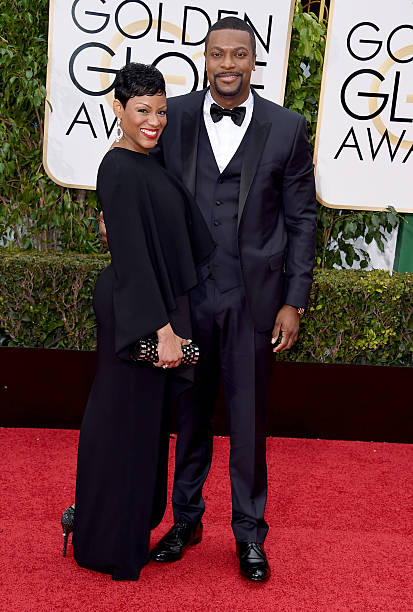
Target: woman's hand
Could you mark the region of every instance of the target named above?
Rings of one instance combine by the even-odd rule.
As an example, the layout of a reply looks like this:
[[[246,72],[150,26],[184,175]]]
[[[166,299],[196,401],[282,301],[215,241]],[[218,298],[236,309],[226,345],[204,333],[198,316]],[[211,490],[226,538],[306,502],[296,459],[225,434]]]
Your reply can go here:
[[[166,366],[170,368],[176,367],[180,365],[183,356],[181,346],[190,343],[186,340],[181,338],[175,334],[169,322],[167,325],[157,331],[158,341],[158,354],[159,358],[158,362],[154,364],[157,367],[162,367]]]
[[[106,247],[108,247],[106,228],[104,221],[103,211],[101,211],[99,215],[98,225],[101,238]]]

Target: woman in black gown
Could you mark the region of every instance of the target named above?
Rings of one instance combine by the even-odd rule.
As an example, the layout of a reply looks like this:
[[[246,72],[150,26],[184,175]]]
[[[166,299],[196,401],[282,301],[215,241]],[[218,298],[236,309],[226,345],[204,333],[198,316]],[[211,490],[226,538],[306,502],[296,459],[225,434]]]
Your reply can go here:
[[[121,69],[116,78],[114,110],[118,120],[118,141],[104,157],[98,171],[97,192],[103,210],[112,262],[100,275],[96,283],[93,300],[97,323],[97,371],[82,424],[79,442],[73,542],[75,560],[80,566],[110,574],[114,580],[137,580],[143,566],[148,562],[150,530],[160,522],[165,509],[168,450],[167,413],[171,398],[191,385],[192,369],[181,365],[183,340],[191,337],[187,292],[197,283],[196,264],[208,255],[213,247],[208,231],[198,210],[183,186],[147,154],[157,142],[166,124],[165,84],[161,73],[154,67],[131,63]],[[130,348],[136,339],[157,334],[159,360],[156,367],[129,359]]]

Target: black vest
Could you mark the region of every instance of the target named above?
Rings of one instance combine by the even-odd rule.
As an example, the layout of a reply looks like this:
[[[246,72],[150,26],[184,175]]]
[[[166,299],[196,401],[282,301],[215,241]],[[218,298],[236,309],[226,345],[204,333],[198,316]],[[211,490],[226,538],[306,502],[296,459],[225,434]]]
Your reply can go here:
[[[200,127],[198,146],[195,198],[217,246],[211,259],[201,272],[201,278],[212,277],[215,281],[219,291],[224,292],[243,284],[238,249],[237,225],[238,217],[238,207],[241,171],[245,144],[245,136],[230,162],[221,174],[218,169],[203,118]]]

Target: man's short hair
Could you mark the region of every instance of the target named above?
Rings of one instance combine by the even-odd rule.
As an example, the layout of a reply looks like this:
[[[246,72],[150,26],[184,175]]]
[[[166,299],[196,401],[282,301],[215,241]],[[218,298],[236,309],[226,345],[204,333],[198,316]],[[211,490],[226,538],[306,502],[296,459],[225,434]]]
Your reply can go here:
[[[255,35],[251,27],[243,20],[237,17],[233,16],[228,16],[221,19],[211,26],[209,29],[205,39],[205,49],[207,49],[208,42],[210,34],[212,31],[228,29],[248,32],[251,42],[252,51],[253,55],[256,55],[256,42]]]

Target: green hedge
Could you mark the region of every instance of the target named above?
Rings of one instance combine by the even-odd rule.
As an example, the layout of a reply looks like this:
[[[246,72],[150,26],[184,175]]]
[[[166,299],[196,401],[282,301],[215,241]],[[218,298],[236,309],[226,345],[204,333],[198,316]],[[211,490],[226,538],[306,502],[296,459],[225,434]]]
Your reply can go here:
[[[4,249],[0,256],[0,285],[2,289],[0,300],[0,328],[2,328],[2,343],[12,346],[76,349],[91,350],[95,349],[95,322],[92,309],[91,298],[96,277],[102,269],[108,265],[110,258],[106,255],[56,254],[43,254],[35,251],[29,252],[9,252]]]
[[[379,364],[384,365],[412,365],[413,274],[390,274],[379,271],[368,272],[360,271],[324,270],[316,272],[309,309],[302,320],[300,339],[296,346],[279,358],[297,361]],[[3,345],[91,350],[95,348],[95,325],[91,301],[92,291],[97,275],[110,261],[107,255],[89,255],[25,253],[2,250],[0,254],[0,282],[2,289],[0,300],[0,325]]]

